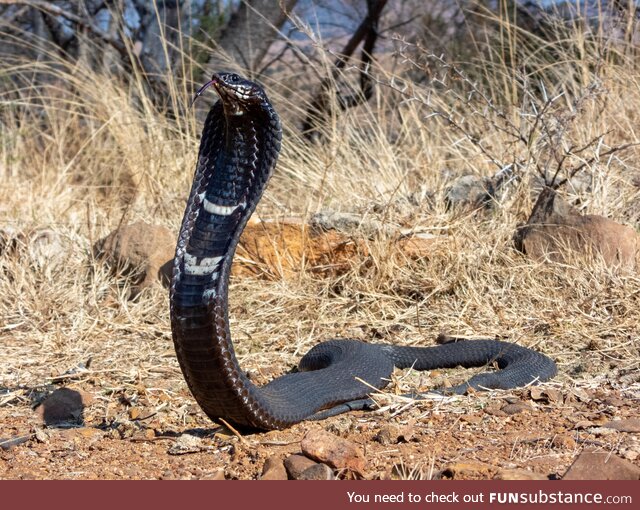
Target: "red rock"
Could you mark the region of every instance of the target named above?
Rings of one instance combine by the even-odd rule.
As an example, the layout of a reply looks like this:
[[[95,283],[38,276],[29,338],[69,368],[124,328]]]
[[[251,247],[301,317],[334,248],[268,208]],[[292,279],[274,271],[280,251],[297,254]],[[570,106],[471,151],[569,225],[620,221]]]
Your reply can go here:
[[[640,480],[640,468],[610,452],[598,452],[590,450],[584,450],[569,468],[563,477],[566,480]]]
[[[567,203],[552,188],[545,188],[541,193],[526,224],[518,230],[514,237],[515,247],[535,260],[550,260],[558,262],[571,261],[571,252],[601,257],[608,266],[616,266],[635,267],[637,253],[640,246],[640,238],[633,228],[598,215],[582,215]]]
[[[302,440],[301,447],[304,454],[313,459],[327,464],[332,467],[338,469],[348,469],[363,475],[365,468],[365,460],[361,450],[352,442],[341,438],[323,430],[309,431]]]
[[[269,457],[265,462],[260,480],[288,480],[287,472],[285,468],[284,464],[282,460],[274,457]]]
[[[94,245],[94,254],[108,261],[117,270],[140,275],[132,291],[134,295],[158,281],[168,283],[171,273],[176,241],[176,235],[164,226],[154,225],[140,221],[129,225],[122,226]]]
[[[81,390],[68,388],[61,388],[56,390],[45,399],[36,409],[36,413],[46,425],[53,426],[63,423],[83,423],[83,411],[85,407],[91,405],[94,400],[90,394]]]

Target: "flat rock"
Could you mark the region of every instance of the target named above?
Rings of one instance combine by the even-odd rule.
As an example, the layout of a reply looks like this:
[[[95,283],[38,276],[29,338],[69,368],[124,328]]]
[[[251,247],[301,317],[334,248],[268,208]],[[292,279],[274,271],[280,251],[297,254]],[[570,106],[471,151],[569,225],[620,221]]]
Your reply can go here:
[[[547,476],[524,469],[500,469],[494,477],[494,479],[503,480],[548,480]]]
[[[133,291],[134,295],[158,281],[168,285],[171,274],[172,266],[171,262],[174,256],[176,241],[176,236],[167,227],[151,224],[141,221],[122,226],[94,244],[94,256],[105,259],[113,266],[114,270],[137,275]]]
[[[557,262],[569,262],[573,253],[600,257],[609,267],[620,266],[631,268],[636,266],[637,251],[640,246],[640,238],[633,228],[618,223],[610,219],[596,215],[582,215],[567,203],[552,188],[544,188],[537,200],[527,223],[518,229],[514,237],[514,243],[517,249],[535,260],[549,260]]]
[[[60,437],[74,440],[76,439],[84,441],[85,440],[98,440],[104,437],[105,432],[97,428],[89,427],[79,427],[62,430],[60,433]]]
[[[281,459],[274,457],[269,457],[265,462],[262,473],[259,480],[288,480],[288,476],[283,462]]]
[[[636,418],[627,419],[611,421],[603,425],[603,427],[613,429],[621,432],[640,433],[640,419]]]
[[[204,448],[202,438],[189,434],[181,434],[166,452],[171,455],[181,455],[201,452]]]
[[[447,465],[441,472],[441,477],[451,479],[489,479],[494,477],[499,470],[497,467],[484,463],[472,461],[466,462],[458,462]]]
[[[598,452],[591,450],[583,450],[578,456],[562,478],[566,480],[640,480],[640,468],[614,454],[607,452]]]
[[[56,426],[65,423],[81,424],[83,421],[83,414],[84,408],[92,404],[95,401],[92,395],[79,389],[61,388],[56,390],[47,397],[42,402],[35,410],[37,415],[43,423],[49,426]]]
[[[388,235],[393,234],[396,230],[395,226],[387,225],[375,219],[366,217],[362,215],[353,213],[332,211],[322,211],[312,216],[310,220],[310,224],[313,228],[326,231],[333,230],[340,232],[347,235],[372,238],[380,234]]]
[[[339,437],[323,430],[314,430],[307,433],[304,437],[301,443],[301,448],[304,454],[315,460],[326,464],[337,469],[348,469],[358,473],[363,474],[365,469],[365,460],[361,449],[352,442]]]
[[[316,462],[303,455],[296,455],[289,455],[284,461],[284,465],[289,476],[293,479],[299,479],[299,476],[307,469],[317,464]]]

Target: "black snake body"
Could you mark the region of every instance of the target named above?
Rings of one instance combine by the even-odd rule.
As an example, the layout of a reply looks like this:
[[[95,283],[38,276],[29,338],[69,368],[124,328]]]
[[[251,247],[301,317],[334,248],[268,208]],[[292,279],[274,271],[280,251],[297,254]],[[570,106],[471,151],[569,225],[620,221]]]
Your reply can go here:
[[[279,119],[262,88],[256,84],[229,73],[216,74],[198,93],[197,98],[210,84],[215,87],[221,99],[210,109],[203,131],[196,170],[177,244],[170,296],[171,327],[178,360],[190,390],[205,413],[213,420],[221,418],[237,425],[266,429],[283,428],[306,419],[317,419],[364,406],[372,387],[381,388],[387,384],[394,367],[423,370],[461,366],[466,367],[482,366],[495,360],[501,370],[476,375],[466,383],[448,390],[452,393],[462,393],[469,388],[511,388],[549,379],[556,373],[555,362],[540,353],[510,343],[493,340],[464,341],[424,348],[369,344],[354,340],[333,340],[317,345],[301,359],[298,372],[284,375],[261,387],[254,386],[242,371],[235,356],[228,320],[228,281],[233,257],[242,231],[255,208],[273,171],[280,148],[281,128]]]

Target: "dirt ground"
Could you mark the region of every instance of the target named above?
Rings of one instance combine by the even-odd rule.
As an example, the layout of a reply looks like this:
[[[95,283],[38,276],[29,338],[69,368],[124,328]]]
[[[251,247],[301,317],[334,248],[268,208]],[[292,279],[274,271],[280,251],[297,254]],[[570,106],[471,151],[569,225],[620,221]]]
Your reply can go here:
[[[63,383],[69,394],[79,396],[76,419],[47,427],[43,422],[56,420],[56,408],[45,414],[31,408],[58,384],[0,394],[1,439],[18,438],[14,447],[7,443],[0,452],[0,479],[255,479],[261,476],[266,459],[282,459],[300,452],[302,438],[310,431],[323,429],[354,443],[364,455],[366,468],[362,474],[334,468],[338,478],[386,479],[391,478],[454,478],[458,479],[519,478],[561,478],[581,450],[587,448],[614,453],[640,467],[640,435],[615,429],[610,423],[638,424],[640,387],[621,391],[601,380],[589,388],[552,384],[509,392],[411,402],[389,395],[380,397],[381,411],[355,412],[320,422],[301,423],[287,430],[237,435],[225,427],[216,426],[205,417],[189,395],[175,367],[157,367],[157,373],[125,385],[109,392],[110,379],[102,374],[73,374]]]

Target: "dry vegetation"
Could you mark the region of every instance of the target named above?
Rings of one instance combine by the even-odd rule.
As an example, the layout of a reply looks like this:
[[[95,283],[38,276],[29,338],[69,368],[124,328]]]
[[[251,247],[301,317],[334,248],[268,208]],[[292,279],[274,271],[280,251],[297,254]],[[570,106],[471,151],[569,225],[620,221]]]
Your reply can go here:
[[[376,97],[368,104],[340,114],[326,128],[326,143],[308,145],[295,130],[309,92],[298,90],[297,69],[284,67],[262,80],[286,123],[283,150],[275,175],[256,214],[264,218],[307,217],[323,208],[356,213],[399,227],[443,236],[431,255],[415,262],[401,258],[389,237],[370,238],[369,256],[354,261],[349,272],[330,279],[302,270],[298,278],[285,280],[235,278],[231,285],[231,323],[240,362],[260,382],[291,369],[303,353],[322,339],[345,337],[428,346],[439,332],[475,336],[499,336],[541,350],[558,361],[559,375],[550,385],[566,393],[576,388],[601,388],[639,404],[640,279],[636,273],[607,268],[597,260],[576,257],[574,264],[536,264],[513,249],[512,237],[517,224],[526,220],[535,199],[532,182],[542,169],[552,173],[563,154],[563,172],[587,162],[580,174],[589,178],[589,187],[563,190],[584,212],[600,214],[637,227],[640,213],[640,152],[633,148],[608,154],[609,149],[638,141],[640,82],[637,49],[630,42],[608,40],[605,33],[588,36],[581,25],[566,28],[544,44],[504,20],[497,20],[502,42],[484,60],[453,66],[418,46],[397,41],[397,51],[371,72],[377,82]],[[90,391],[98,401],[93,424],[127,437],[128,408],[140,401],[164,414],[156,433],[208,424],[194,406],[179,371],[170,337],[167,290],[158,285],[129,300],[130,276],[114,274],[92,255],[92,244],[122,223],[141,219],[178,230],[197,153],[199,125],[185,106],[190,98],[187,81],[166,77],[171,85],[165,108],[150,101],[143,79],[136,75],[127,84],[80,61],[70,64],[51,54],[51,61],[3,63],[0,75],[0,226],[5,233],[50,230],[57,243],[6,242],[0,249],[0,417],[17,431],[30,420],[30,406],[55,384],[68,383]],[[442,194],[454,176],[470,173],[488,176],[510,163],[518,175],[489,211],[447,210]],[[407,473],[443,463],[436,437],[418,452],[389,454]],[[443,373],[399,378],[394,385],[430,387],[443,382]],[[434,403],[426,401],[392,419],[427,420]],[[363,423],[390,420],[388,414],[333,419],[334,425]],[[454,414],[487,405],[487,397],[449,403]],[[252,467],[231,461],[230,476],[251,477],[259,474],[260,461]],[[519,465],[550,451],[511,452],[510,460]],[[58,376],[90,359],[90,369],[68,382]],[[47,85],[32,86],[35,78],[48,75]],[[561,457],[556,466],[566,466],[571,457]],[[66,476],[52,469],[47,476]]]

